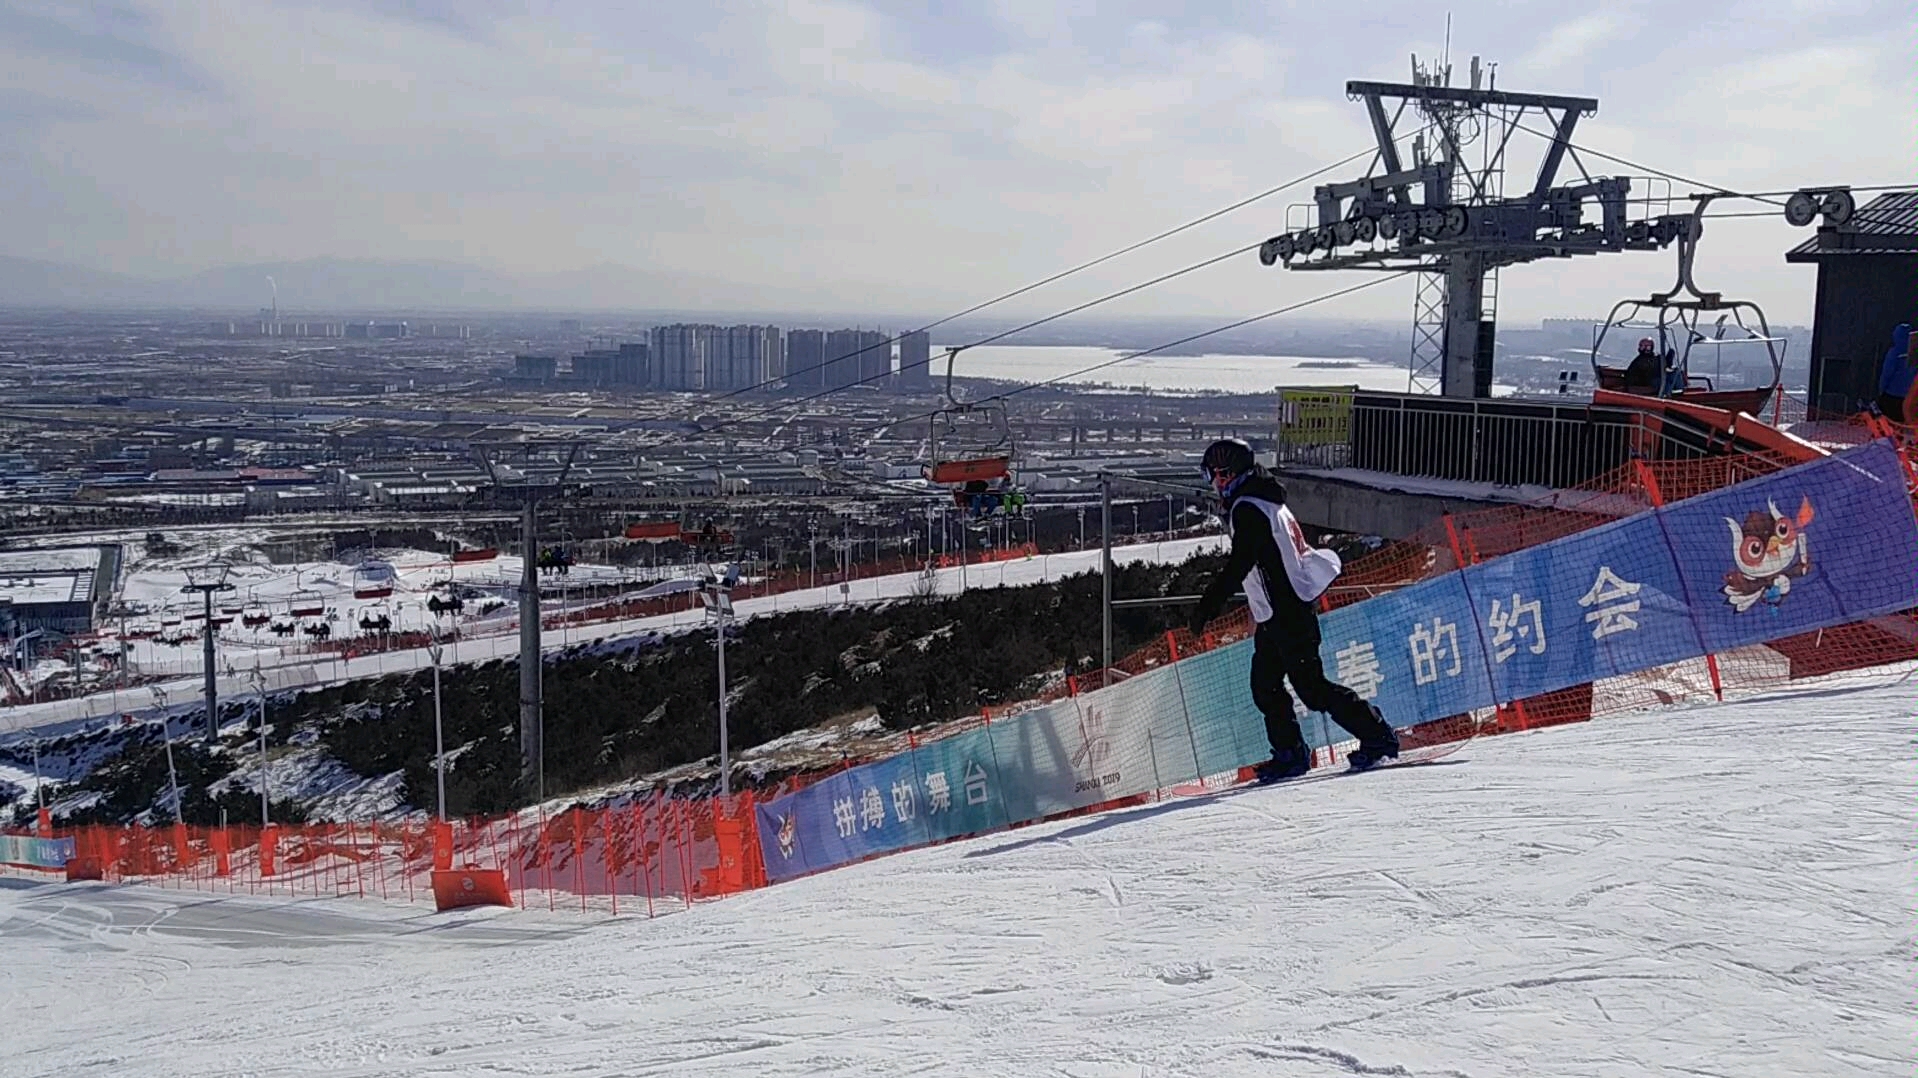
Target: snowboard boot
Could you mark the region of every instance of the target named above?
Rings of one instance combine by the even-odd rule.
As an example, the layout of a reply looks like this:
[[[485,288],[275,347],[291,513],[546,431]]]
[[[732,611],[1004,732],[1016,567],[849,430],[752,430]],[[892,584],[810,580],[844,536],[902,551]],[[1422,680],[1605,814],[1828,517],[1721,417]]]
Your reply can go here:
[[[1369,770],[1376,767],[1386,759],[1398,757],[1401,750],[1396,732],[1387,727],[1386,738],[1371,744],[1363,744],[1348,755],[1349,769],[1355,772]]]
[[[1309,749],[1299,748],[1275,752],[1273,758],[1255,768],[1255,780],[1261,784],[1269,784],[1303,776],[1311,769],[1311,755]]]

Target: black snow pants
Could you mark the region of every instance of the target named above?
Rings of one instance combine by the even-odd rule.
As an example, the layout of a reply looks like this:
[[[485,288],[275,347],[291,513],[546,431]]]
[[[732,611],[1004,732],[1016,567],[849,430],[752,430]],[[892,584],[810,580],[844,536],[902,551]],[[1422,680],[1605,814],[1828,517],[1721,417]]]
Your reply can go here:
[[[1275,756],[1303,751],[1305,746],[1291,698],[1284,685],[1287,680],[1307,708],[1324,713],[1367,748],[1389,739],[1390,728],[1376,708],[1348,687],[1332,682],[1325,674],[1320,655],[1321,637],[1315,611],[1302,604],[1276,611],[1273,618],[1257,626],[1250,674],[1253,701],[1264,717],[1268,737]]]

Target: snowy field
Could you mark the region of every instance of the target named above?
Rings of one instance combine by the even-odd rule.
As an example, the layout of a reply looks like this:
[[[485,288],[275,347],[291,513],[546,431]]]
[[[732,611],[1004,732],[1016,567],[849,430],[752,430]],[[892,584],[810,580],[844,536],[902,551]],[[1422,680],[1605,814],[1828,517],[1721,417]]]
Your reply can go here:
[[[725,1075],[1320,1076],[1531,1078],[1538,1076],[1887,1076],[1914,1072],[1914,822],[1910,682],[1619,719],[1476,741],[1443,765],[1152,805],[897,856],[644,921],[505,911],[441,916],[375,902],[253,900],[141,888],[0,881],[5,1060],[17,1076]]]
[[[383,652],[347,659],[335,653],[315,654],[293,645],[285,648],[256,643],[244,649],[222,642],[220,651],[222,695],[250,692],[243,674],[256,666],[279,675],[268,679],[272,692],[429,668],[431,655],[424,648]],[[934,587],[938,594],[953,595],[968,589],[1031,585],[1098,570],[1101,554],[1097,549],[938,570]],[[735,611],[741,617],[910,597],[923,585],[921,573],[910,572],[811,588],[737,602]],[[0,733],[36,729],[47,731],[153,708],[152,690],[139,686],[124,692],[101,692],[88,697],[0,709]],[[682,630],[710,623],[698,608],[658,616],[549,628],[542,635],[548,652],[583,643]],[[470,634],[446,646],[447,663],[475,663],[518,656],[516,606],[505,606],[482,626],[467,622],[461,631]],[[1181,562],[1198,552],[1222,549],[1225,538],[1214,536],[1114,548],[1114,564]],[[201,662],[195,658],[181,660],[182,677],[161,684],[172,711],[192,710],[199,695]],[[519,559],[501,556],[496,562],[462,565],[453,568],[517,580]],[[423,599],[411,605],[414,621],[400,608],[394,627],[424,628],[433,618],[424,612]],[[356,620],[359,609],[343,599],[341,616]],[[543,612],[550,614],[561,609],[557,600],[542,601]],[[403,557],[394,557],[395,567],[411,564]],[[195,654],[196,644],[175,651]],[[574,568],[576,581],[586,567]]]

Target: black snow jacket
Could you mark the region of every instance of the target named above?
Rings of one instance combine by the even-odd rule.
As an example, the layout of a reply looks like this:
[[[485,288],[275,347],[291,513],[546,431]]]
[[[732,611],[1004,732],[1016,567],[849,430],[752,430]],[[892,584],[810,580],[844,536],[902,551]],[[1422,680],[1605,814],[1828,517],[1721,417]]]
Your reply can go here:
[[[1275,620],[1291,622],[1296,619],[1317,617],[1313,605],[1299,598],[1287,572],[1268,516],[1244,498],[1258,498],[1280,506],[1286,504],[1286,487],[1262,467],[1251,473],[1231,495],[1229,506],[1232,542],[1229,560],[1204,591],[1193,624],[1201,626],[1218,616],[1236,589],[1255,568],[1261,573]]]

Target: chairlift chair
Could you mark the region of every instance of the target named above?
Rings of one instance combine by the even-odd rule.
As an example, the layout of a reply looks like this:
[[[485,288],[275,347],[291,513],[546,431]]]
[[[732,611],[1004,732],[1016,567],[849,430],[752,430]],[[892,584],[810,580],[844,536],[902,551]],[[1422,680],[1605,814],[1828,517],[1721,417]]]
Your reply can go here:
[[[324,613],[324,601],[318,593],[307,589],[300,589],[293,593],[289,602],[289,614],[295,618],[318,617]]]
[[[393,593],[394,572],[391,566],[384,562],[366,561],[354,569],[355,580],[354,599],[373,600],[389,598]]]
[[[1657,396],[1720,409],[1757,414],[1780,385],[1786,340],[1772,336],[1763,312],[1755,302],[1724,298],[1721,293],[1700,291],[1694,282],[1694,262],[1705,209],[1717,195],[1694,195],[1697,204],[1689,216],[1677,219],[1678,275],[1673,288],[1644,300],[1630,299],[1617,303],[1604,324],[1595,328],[1590,360],[1599,389],[1625,393],[1626,368],[1605,365],[1602,360],[1605,341],[1619,329],[1654,335],[1658,354],[1666,359],[1665,377]],[[1724,345],[1762,345],[1771,368],[1769,381],[1760,387],[1718,388],[1712,376],[1691,373],[1692,348],[1702,343],[1713,343],[1721,357]],[[1713,314],[1709,333],[1700,329]],[[1727,337],[1734,328],[1740,335]]]
[[[683,513],[676,538],[685,545],[692,548],[710,561],[712,556],[730,551],[735,544],[735,535],[731,528],[719,527],[714,517],[708,515],[701,524],[695,524],[695,514],[690,508]]]
[[[660,543],[679,539],[683,530],[680,524],[675,521],[629,522],[624,531],[624,538],[628,540],[651,543]]]
[[[928,461],[921,469],[926,480],[952,489],[955,504],[976,516],[989,515],[995,505],[1007,509],[1004,499],[1015,494],[1021,506],[1025,496],[1018,490],[1010,469],[1017,450],[1004,404],[996,401],[960,402],[952,388],[954,360],[963,347],[947,348],[946,406],[934,411],[929,418]],[[1001,487],[995,492],[990,485],[996,481]]]

